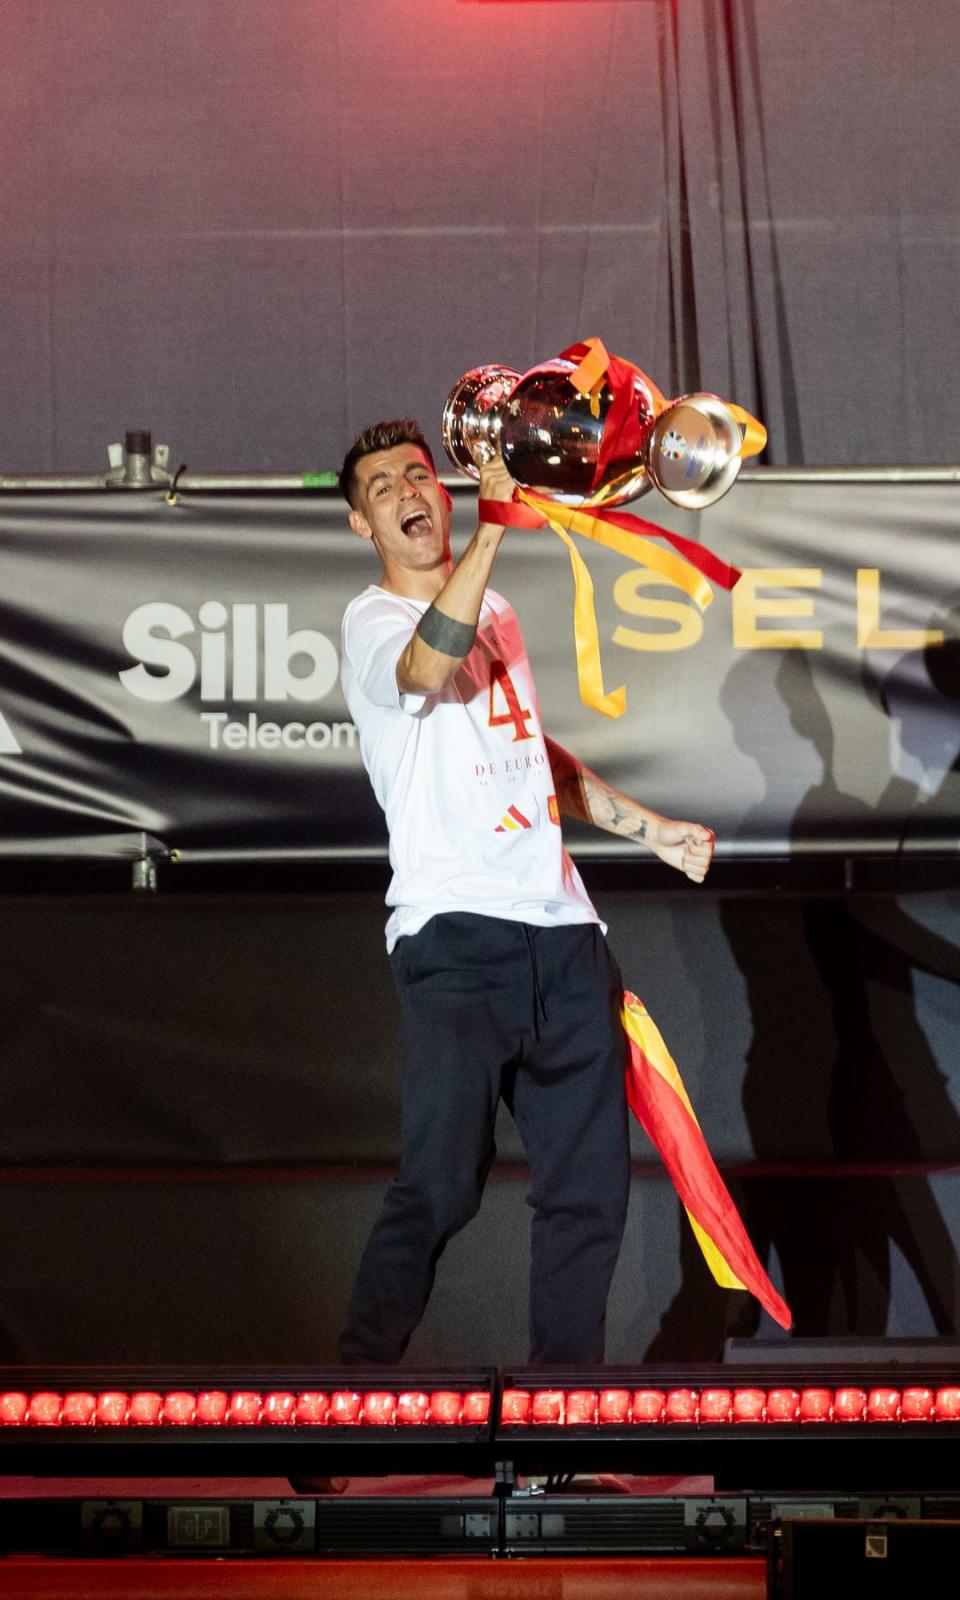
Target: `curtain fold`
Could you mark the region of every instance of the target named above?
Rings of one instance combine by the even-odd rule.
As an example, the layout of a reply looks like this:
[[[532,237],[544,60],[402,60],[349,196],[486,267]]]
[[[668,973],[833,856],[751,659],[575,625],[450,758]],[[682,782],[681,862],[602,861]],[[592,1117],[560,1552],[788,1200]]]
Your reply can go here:
[[[763,418],[770,435],[765,460],[774,463],[803,461],[803,442],[797,407],[776,234],[771,212],[754,0],[669,0],[658,8],[658,58],[661,84],[664,161],[662,208],[663,344],[657,355],[671,394],[700,388],[733,399]]]

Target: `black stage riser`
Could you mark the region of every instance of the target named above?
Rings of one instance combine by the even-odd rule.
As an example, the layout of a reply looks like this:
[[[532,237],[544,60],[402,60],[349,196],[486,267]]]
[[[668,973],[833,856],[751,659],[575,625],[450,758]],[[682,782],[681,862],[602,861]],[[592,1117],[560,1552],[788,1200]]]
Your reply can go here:
[[[666,1497],[554,1494],[483,1499],[477,1496],[422,1498],[113,1498],[16,1500],[0,1505],[0,1553],[70,1556],[208,1554],[212,1556],[248,1555],[356,1557],[445,1555],[487,1558],[498,1556],[656,1555],[683,1556],[764,1554],[772,1538],[799,1523],[842,1524],[848,1549],[857,1543],[851,1528],[893,1523],[956,1526],[960,1520],[960,1496],[867,1497],[822,1492],[812,1498],[750,1495]]]

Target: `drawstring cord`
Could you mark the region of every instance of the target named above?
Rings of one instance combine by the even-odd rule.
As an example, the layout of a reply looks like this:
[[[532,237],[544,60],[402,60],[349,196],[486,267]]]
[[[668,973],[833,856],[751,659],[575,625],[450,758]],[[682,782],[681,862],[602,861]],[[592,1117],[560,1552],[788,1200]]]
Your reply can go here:
[[[546,1011],[540,984],[533,936],[530,926],[524,923],[523,926],[528,948],[534,994],[534,1012],[533,1025],[534,1037],[539,1041],[541,1037],[540,1024],[546,1022]]]

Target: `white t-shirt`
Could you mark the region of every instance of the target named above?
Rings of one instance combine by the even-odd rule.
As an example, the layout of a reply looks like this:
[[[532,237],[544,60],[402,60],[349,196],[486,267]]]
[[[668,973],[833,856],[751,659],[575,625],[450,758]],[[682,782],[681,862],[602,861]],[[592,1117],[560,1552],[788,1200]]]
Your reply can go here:
[[[342,687],[359,736],[361,754],[388,825],[393,875],[386,902],[393,909],[386,928],[388,950],[440,912],[466,911],[543,926],[600,921],[563,843],[560,819],[533,681],[517,618],[506,601],[491,590],[485,591],[476,642],[449,685],[436,696],[400,695],[396,680],[396,665],[428,603],[392,594],[374,584],[349,603],[342,624]]]

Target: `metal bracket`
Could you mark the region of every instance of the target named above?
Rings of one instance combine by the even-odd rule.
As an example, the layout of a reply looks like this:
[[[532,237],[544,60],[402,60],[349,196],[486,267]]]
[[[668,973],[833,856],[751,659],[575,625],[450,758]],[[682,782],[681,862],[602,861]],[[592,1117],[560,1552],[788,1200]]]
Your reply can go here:
[[[145,853],[143,856],[134,860],[132,868],[132,887],[134,891],[155,893],[158,887],[157,878],[156,859]]]

